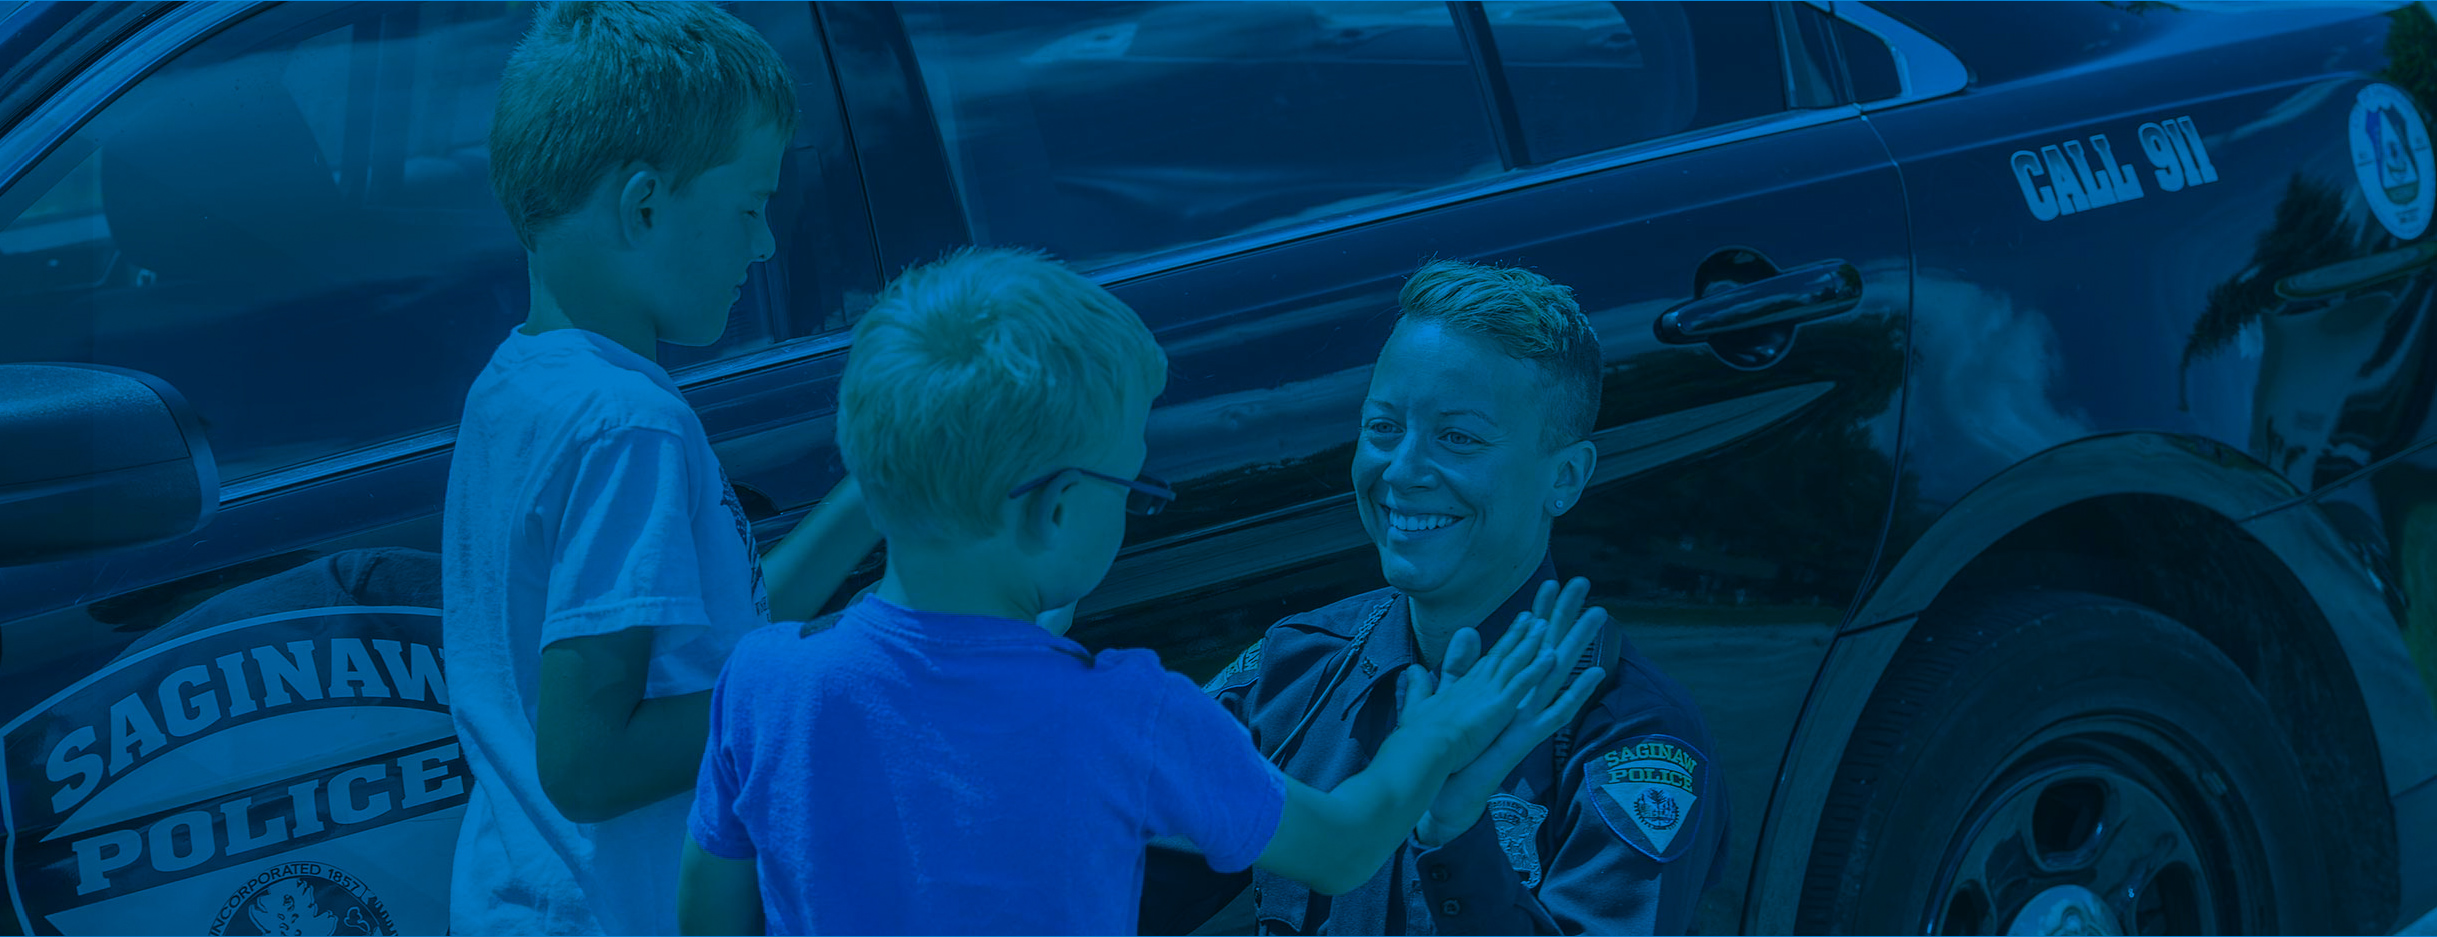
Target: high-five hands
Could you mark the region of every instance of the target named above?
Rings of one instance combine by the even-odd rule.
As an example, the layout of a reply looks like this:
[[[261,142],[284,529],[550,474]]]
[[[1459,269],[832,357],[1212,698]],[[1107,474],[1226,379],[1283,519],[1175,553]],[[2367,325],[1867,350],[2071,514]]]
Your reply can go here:
[[[1442,762],[1449,774],[1479,759],[1517,720],[1520,712],[1558,666],[1556,652],[1546,646],[1544,625],[1514,627],[1486,654],[1480,655],[1466,673],[1433,682],[1426,667],[1409,667],[1399,676],[1399,727],[1427,728],[1441,732],[1449,743]],[[1479,640],[1476,630],[1467,627],[1458,636],[1477,649]]]
[[[1542,637],[1536,644],[1553,640],[1554,665],[1535,671],[1540,675],[1520,702],[1519,712],[1480,756],[1451,775],[1416,830],[1416,838],[1425,845],[1441,845],[1466,831],[1479,820],[1489,798],[1497,792],[1520,761],[1574,717],[1606,676],[1602,667],[1590,667],[1567,684],[1572,663],[1579,660],[1607,622],[1604,608],[1583,609],[1591,584],[1577,577],[1560,589],[1554,579],[1543,583],[1536,596],[1533,611],[1521,615],[1498,644],[1505,646],[1517,633],[1529,630]],[[1479,655],[1479,633],[1467,628],[1451,640],[1442,669],[1446,679],[1461,682],[1497,654]]]

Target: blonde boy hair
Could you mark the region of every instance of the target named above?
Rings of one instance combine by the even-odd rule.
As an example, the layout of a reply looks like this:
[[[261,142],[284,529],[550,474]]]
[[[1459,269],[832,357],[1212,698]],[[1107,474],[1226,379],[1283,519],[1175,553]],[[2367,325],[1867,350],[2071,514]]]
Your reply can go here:
[[[562,0],[540,6],[533,26],[509,59],[502,77],[489,141],[492,184],[521,244],[530,252],[537,231],[576,211],[608,173],[636,161],[667,174],[672,190],[681,189],[706,171],[736,159],[737,136],[755,120],[772,122],[789,138],[798,126],[794,83],[778,54],[761,35],[725,10],[706,2],[597,2]]]
[[[1427,264],[1409,278],[1399,296],[1400,321],[1438,322],[1443,328],[1488,339],[1511,357],[1534,364],[1542,373],[1554,404],[1544,420],[1544,446],[1551,451],[1585,439],[1595,430],[1601,394],[1601,356],[1596,334],[1568,288],[1529,270],[1438,259]]]
[[[837,440],[848,471],[859,480],[875,520],[888,537],[986,537],[996,534],[1011,489],[1063,467],[1121,432],[1127,402],[1152,400],[1165,388],[1167,359],[1138,315],[1098,285],[1035,250],[966,248],[931,264],[910,269],[889,285],[856,325],[840,392]]]

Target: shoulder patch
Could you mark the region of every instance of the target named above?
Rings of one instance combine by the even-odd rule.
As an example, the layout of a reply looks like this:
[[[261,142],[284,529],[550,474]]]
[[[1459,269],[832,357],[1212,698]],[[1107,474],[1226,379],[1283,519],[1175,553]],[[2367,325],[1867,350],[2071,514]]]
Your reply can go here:
[[[1258,675],[1262,650],[1266,637],[1256,641],[1240,654],[1229,666],[1202,686],[1202,690],[1207,695],[1215,696],[1221,692],[1248,684]]]
[[[1711,761],[1688,742],[1666,735],[1643,735],[1625,741],[1585,763],[1581,793],[1618,837],[1658,862],[1668,862],[1682,855],[1699,838],[1680,835],[1707,820],[1702,792],[1708,789]]]

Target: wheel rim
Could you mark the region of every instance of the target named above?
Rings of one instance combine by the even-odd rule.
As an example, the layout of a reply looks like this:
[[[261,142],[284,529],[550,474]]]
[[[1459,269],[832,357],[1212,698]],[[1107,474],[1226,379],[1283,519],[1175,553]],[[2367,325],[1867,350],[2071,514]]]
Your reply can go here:
[[[2235,858],[2256,853],[2235,847],[2239,833],[2222,775],[2198,746],[2133,714],[2084,717],[2052,728],[2021,746],[1981,794],[1937,871],[1923,930],[1933,934],[2174,934],[2247,932],[2264,919],[2259,905],[2268,889],[2262,872]]]

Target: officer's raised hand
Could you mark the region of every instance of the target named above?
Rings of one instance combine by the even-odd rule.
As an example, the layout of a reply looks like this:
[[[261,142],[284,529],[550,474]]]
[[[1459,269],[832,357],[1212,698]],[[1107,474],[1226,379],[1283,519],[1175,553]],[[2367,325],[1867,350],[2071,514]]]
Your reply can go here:
[[[1527,715],[1549,673],[1563,669],[1555,649],[1549,646],[1548,628],[1538,625],[1513,628],[1466,673],[1435,681],[1422,666],[1408,667],[1399,682],[1399,725],[1432,724],[1444,731],[1450,742],[1448,764],[1461,766],[1476,760],[1502,737],[1509,727]],[[1457,637],[1478,647],[1478,633],[1467,627]]]
[[[1604,678],[1604,669],[1593,666],[1567,683],[1573,661],[1579,660],[1608,619],[1603,608],[1582,609],[1590,588],[1587,579],[1575,578],[1561,590],[1553,579],[1542,584],[1531,612],[1521,616],[1507,632],[1508,638],[1525,631],[1545,633],[1554,643],[1557,665],[1550,668],[1523,703],[1521,712],[1479,758],[1449,777],[1416,831],[1416,838],[1425,845],[1440,845],[1469,829],[1481,816],[1488,799],[1499,791],[1520,760],[1572,720]],[[1468,629],[1451,640],[1442,669],[1449,679],[1459,678],[1481,664],[1478,633]]]

